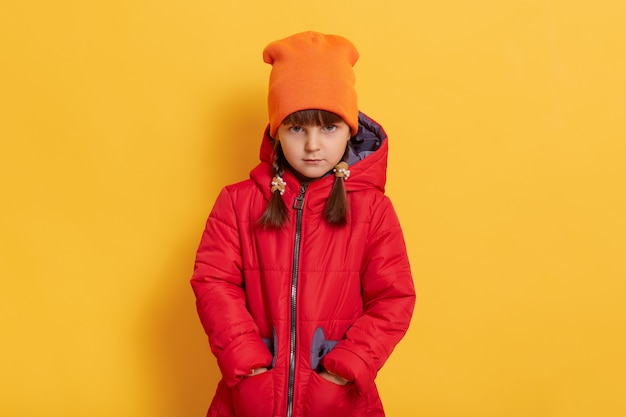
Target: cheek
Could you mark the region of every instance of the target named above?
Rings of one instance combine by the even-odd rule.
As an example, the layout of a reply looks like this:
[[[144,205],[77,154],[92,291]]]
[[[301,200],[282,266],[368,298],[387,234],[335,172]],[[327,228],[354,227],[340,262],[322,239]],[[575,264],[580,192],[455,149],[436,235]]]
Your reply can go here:
[[[347,144],[347,142],[342,142],[336,146],[333,151],[334,156],[337,161],[340,161],[343,157],[346,150]]]
[[[290,145],[283,142],[284,143],[281,143],[283,154],[286,160],[287,160],[291,165],[296,158],[297,160],[297,154],[298,154],[297,150],[294,149],[293,144],[291,147]]]
[[[284,141],[280,143],[284,154],[291,153],[293,152],[293,145],[289,143],[291,142],[285,141]]]

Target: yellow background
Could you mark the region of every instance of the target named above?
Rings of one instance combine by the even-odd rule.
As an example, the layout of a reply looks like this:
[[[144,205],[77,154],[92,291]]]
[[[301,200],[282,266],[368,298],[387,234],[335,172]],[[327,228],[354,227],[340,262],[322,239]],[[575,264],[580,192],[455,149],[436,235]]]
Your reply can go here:
[[[403,224],[419,296],[411,329],[377,379],[389,417],[609,417],[626,415],[626,302],[626,5],[622,0],[412,1],[180,1],[146,0],[60,1],[4,1],[0,7],[0,278],[0,415],[14,417],[203,416],[219,376],[197,317],[188,280],[205,219],[221,186],[245,178],[257,159],[258,142],[266,122],[265,97],[269,66],[262,62],[261,51],[268,42],[306,29],[342,34],[354,42],[362,54],[356,68],[361,109],[383,124],[391,138],[388,190]]]

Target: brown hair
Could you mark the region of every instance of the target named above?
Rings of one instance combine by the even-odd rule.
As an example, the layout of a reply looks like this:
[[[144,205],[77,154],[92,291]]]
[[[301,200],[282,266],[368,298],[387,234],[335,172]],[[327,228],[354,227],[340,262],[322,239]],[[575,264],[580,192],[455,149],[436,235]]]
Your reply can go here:
[[[323,213],[324,218],[330,225],[342,225],[347,223],[348,201],[344,183],[345,178],[336,176]],[[282,124],[289,124],[305,126],[321,126],[339,122],[344,119],[334,113],[322,110],[303,110],[291,114],[284,119]],[[263,214],[258,222],[265,228],[280,228],[288,218],[288,210],[279,190],[275,190]],[[274,176],[283,177],[285,167],[289,166],[285,158],[279,141],[272,138],[274,149],[272,167]],[[341,161],[346,161],[349,147],[347,146]]]
[[[288,218],[288,211],[281,194],[279,190],[275,190],[272,195],[263,214],[259,220],[259,223],[266,228],[278,228],[282,226]],[[282,177],[284,173],[284,168],[287,164],[281,147],[279,141],[272,139],[274,147],[272,167],[273,175],[276,176]]]

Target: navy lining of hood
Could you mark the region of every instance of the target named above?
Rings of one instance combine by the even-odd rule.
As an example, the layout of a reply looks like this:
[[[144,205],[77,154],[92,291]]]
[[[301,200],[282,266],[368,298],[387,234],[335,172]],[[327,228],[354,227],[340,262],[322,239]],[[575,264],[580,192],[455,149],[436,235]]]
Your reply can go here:
[[[370,118],[361,112],[359,112],[359,128],[357,134],[352,138],[350,140],[348,159],[348,164],[351,165],[367,157],[379,149],[386,136],[380,125],[375,122]]]

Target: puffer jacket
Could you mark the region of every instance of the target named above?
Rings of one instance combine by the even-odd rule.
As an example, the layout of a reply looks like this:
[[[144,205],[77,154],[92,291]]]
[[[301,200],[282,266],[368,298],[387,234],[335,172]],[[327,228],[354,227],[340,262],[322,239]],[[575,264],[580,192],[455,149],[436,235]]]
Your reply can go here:
[[[323,220],[322,213],[334,179],[332,174],[303,186],[287,169],[284,176],[286,187],[283,198],[289,210],[289,221],[281,229],[265,229],[257,225],[270,197],[272,151],[267,129],[261,145],[261,163],[251,171],[251,179],[223,188],[208,219],[197,253],[194,273],[191,282],[197,301],[197,310],[222,374],[208,413],[210,417],[361,417],[385,416],[374,381],[377,373],[407,330],[414,307],[415,293],[404,241],[399,222],[389,199],[384,195],[388,141],[382,126],[360,113],[358,134],[352,140],[349,177],[345,182],[349,203],[348,223],[344,226],[332,226]],[[351,381],[343,387],[318,376],[321,368]],[[269,367],[269,371],[248,378],[252,368]]]

